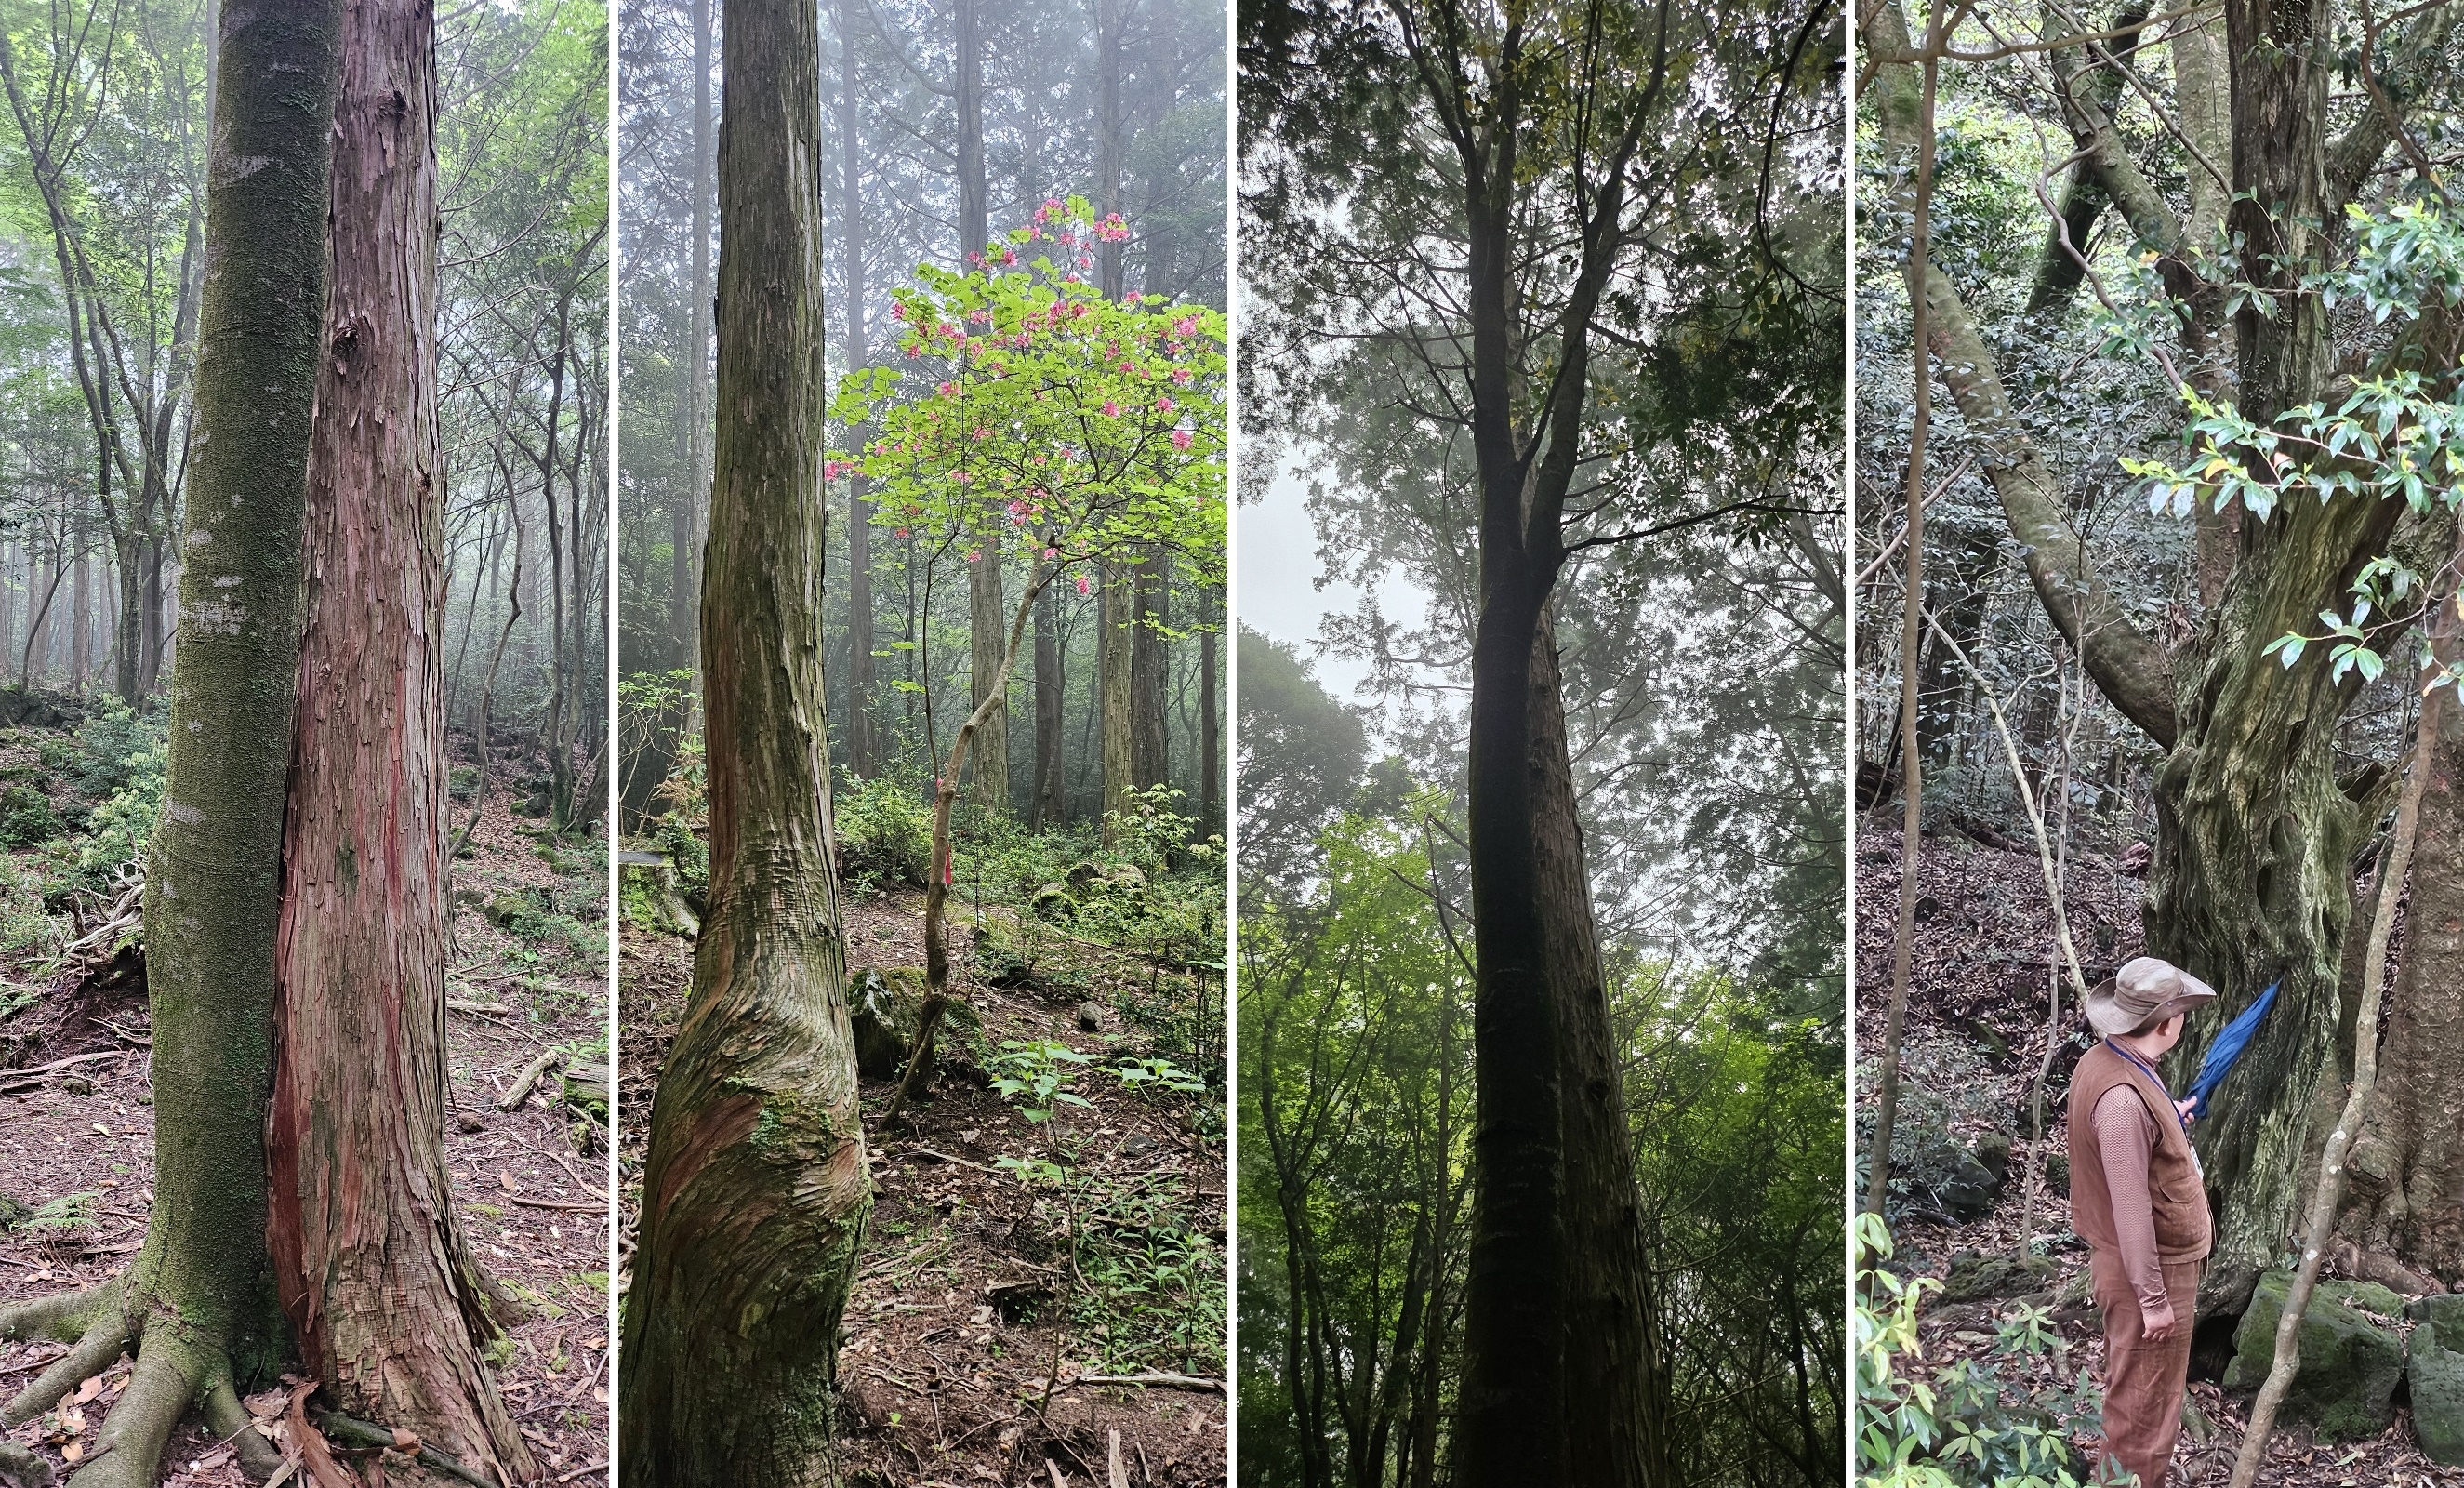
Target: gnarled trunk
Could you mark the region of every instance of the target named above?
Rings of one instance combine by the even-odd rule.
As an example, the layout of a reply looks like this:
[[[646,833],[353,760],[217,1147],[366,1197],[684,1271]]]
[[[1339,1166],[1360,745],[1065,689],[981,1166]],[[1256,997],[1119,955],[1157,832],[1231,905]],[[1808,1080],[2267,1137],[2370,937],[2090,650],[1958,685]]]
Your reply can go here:
[[[709,900],[685,1022],[662,1070],[652,1114],[642,1222],[626,1314],[619,1427],[626,1482],[668,1488],[800,1488],[835,1481],[830,1453],[842,1317],[869,1210],[870,1189],[845,991],[844,945],[833,852],[821,610],[826,508],[820,499],[825,400],[818,18],[813,6],[787,0],[729,0],[719,149],[718,415],[700,619],[711,838]]]

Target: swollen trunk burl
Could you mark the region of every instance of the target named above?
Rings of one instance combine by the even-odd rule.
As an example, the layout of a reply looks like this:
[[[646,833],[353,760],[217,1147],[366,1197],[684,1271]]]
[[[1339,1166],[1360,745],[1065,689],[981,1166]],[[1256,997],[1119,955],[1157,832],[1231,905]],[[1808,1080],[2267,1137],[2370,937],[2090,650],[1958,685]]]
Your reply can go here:
[[[830,806],[823,672],[823,332],[817,11],[795,0],[728,0],[718,177],[720,225],[715,455],[700,617],[711,837],[709,901],[686,1018],[658,1077],[638,1243],[626,1310],[620,1423],[623,1481],[637,1488],[793,1488],[835,1482],[831,1444],[842,1316],[870,1202],[847,1012],[838,890],[828,837]]]
[[[276,1062],[268,1136],[271,1245],[279,1293],[306,1365],[348,1414],[408,1430],[466,1467],[504,1482],[528,1480],[533,1466],[478,1350],[494,1333],[451,1201],[444,1159],[446,935],[443,480],[434,389],[437,225],[434,192],[433,12],[426,0],[350,0],[334,145],[327,350],[319,368],[305,540],[307,619],[297,659],[299,702],[283,859],[283,916],[277,950]]]
[[[165,802],[149,846],[144,915],[153,1033],[156,1169],[147,1235],[124,1280],[70,1297],[0,1309],[0,1337],[60,1336],[77,1344],[0,1413],[10,1425],[32,1417],[134,1344],[139,1357],[127,1388],[106,1416],[97,1452],[72,1479],[80,1488],[152,1488],[164,1442],[195,1401],[247,1452],[264,1450],[238,1412],[232,1385],[264,1377],[286,1350],[267,1267],[264,1127],[273,1069],[273,1013],[282,824],[297,658],[301,527],[325,277],[324,239],[340,5],[306,1],[266,11],[225,10],[206,196],[212,258],[203,288],[199,372]]]

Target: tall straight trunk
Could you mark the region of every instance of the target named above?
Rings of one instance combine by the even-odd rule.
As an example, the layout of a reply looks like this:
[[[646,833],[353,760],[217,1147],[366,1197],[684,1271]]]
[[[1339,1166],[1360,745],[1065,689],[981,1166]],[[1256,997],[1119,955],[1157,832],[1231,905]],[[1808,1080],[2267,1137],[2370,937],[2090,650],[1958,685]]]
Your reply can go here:
[[[958,212],[958,266],[962,271],[980,260],[989,237],[988,188],[983,141],[983,86],[979,0],[957,0],[954,4]],[[969,562],[970,703],[979,712],[1004,668],[1003,630],[1007,617],[1003,566],[996,544],[986,544],[980,558]],[[973,734],[969,759],[970,801],[987,814],[1007,812],[1010,806],[1005,700],[997,700]]]
[[[297,660],[299,700],[284,840],[281,935],[276,946],[275,1068],[268,1138],[271,1246],[279,1296],[306,1364],[347,1413],[410,1432],[463,1465],[509,1483],[533,1476],[528,1448],[503,1407],[479,1347],[495,1336],[467,1241],[451,1209],[445,1157],[446,823],[444,474],[436,417],[435,21],[429,0],[351,0],[345,15],[334,149],[326,355],[320,359],[305,537],[306,623]]]
[[[988,542],[979,556],[968,563],[970,605],[970,703],[984,715],[972,734],[969,751],[970,803],[987,815],[1006,813],[1010,808],[1005,687],[1008,665],[1004,636],[1006,602],[1003,567],[998,544]]]
[[[1204,622],[1199,635],[1200,752],[1200,831],[1220,829],[1223,821],[1221,744],[1218,696],[1218,638],[1221,611],[1210,590]]]
[[[192,1402],[262,1470],[271,1468],[233,1390],[268,1376],[288,1350],[268,1265],[265,1125],[274,1071],[273,1018],[283,821],[297,675],[304,494],[319,353],[340,4],[304,2],[269,11],[224,13],[208,190],[209,233],[218,249],[203,288],[194,462],[189,483],[182,601],[187,632],[173,677],[165,806],[149,845],[144,912],[155,1094],[155,1191],[145,1240],[121,1282],[0,1310],[0,1337],[46,1333],[78,1342],[5,1410],[13,1425],[134,1345],[138,1361],[75,1488],[152,1488],[164,1444]]]
[[[1169,566],[1161,552],[1149,551],[1136,566],[1134,587],[1137,618],[1131,634],[1131,698],[1134,777],[1141,789],[1168,783],[1170,764],[1165,704],[1168,661],[1161,628],[1169,623]]]
[[[1064,725],[1065,681],[1059,632],[1058,593],[1050,588],[1038,596],[1035,608],[1033,665],[1035,763],[1032,792],[1034,822],[1040,828],[1058,827],[1067,820],[1064,760]]]
[[[85,549],[85,540],[81,534],[77,541],[77,552],[72,566],[72,632],[69,671],[71,691],[81,696],[85,691],[93,663],[93,591],[89,555]]]
[[[848,714],[845,729],[851,770],[858,778],[870,779],[880,768],[879,722],[875,716],[875,619],[872,589],[871,511],[861,470],[849,475],[848,577],[849,617]],[[853,30],[854,0],[840,0],[837,12],[843,72],[838,105],[843,181],[842,256],[846,291],[843,308],[846,346],[843,372],[861,370],[869,365],[864,221],[862,196],[860,119],[857,104],[860,84]],[[861,449],[865,436],[859,429],[852,440]]]
[[[708,381],[712,305],[711,226],[714,174],[711,79],[714,49],[709,0],[690,0],[693,30],[693,109],[692,128],[693,164],[688,324],[679,394],[678,439],[684,487],[671,513],[671,627],[677,666],[687,665],[695,655],[696,574],[705,525],[704,514],[709,487],[707,454],[710,419],[705,394]]]
[[[1095,0],[1098,62],[1097,211],[1106,217],[1120,211],[1126,125],[1122,100],[1124,19],[1121,0]],[[1119,300],[1125,291],[1125,243],[1107,239],[1098,245],[1099,287],[1105,299]]]
[[[1132,629],[1135,616],[1133,567],[1115,562],[1103,565],[1098,611],[1099,719],[1098,727],[1102,788],[1103,834],[1108,845],[1114,837],[1111,814],[1124,811],[1135,783],[1134,736],[1132,707]]]
[[[165,623],[165,553],[160,536],[149,535],[144,541],[143,648],[138,685],[140,696],[153,694],[159,682],[170,644],[169,629]]]
[[[825,522],[820,465],[826,392],[822,293],[821,138],[817,8],[801,0],[728,0],[718,177],[720,241],[715,462],[700,624],[710,832],[710,888],[686,1021],[660,1072],[645,1177],[647,1200],[626,1313],[620,1428],[627,1482],[671,1488],[798,1488],[835,1481],[831,1449],[842,1317],[869,1211],[869,1182],[845,989],[844,947],[832,841],[822,619]]]
[[[14,654],[14,636],[17,601],[13,572],[14,544],[0,539],[0,659]]]

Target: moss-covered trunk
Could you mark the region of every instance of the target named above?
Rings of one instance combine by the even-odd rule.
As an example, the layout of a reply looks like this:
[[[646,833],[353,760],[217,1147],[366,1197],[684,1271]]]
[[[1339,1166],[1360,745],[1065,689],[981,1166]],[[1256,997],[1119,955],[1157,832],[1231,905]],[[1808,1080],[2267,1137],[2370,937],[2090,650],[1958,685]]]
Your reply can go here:
[[[652,1114],[644,1210],[626,1312],[619,1424],[624,1482],[668,1488],[829,1484],[842,1316],[869,1209],[870,1189],[847,1009],[838,886],[828,834],[830,797],[822,654],[824,360],[818,17],[813,6],[783,0],[728,0],[718,175],[720,231],[715,461],[700,617],[711,835],[709,901],[686,1018],[662,1071]]]
[[[204,1404],[220,1430],[242,1432],[232,1384],[268,1373],[288,1350],[273,1298],[266,1247],[265,1120],[274,1061],[272,1033],[281,842],[297,658],[302,517],[324,294],[328,172],[341,16],[339,0],[305,0],[271,11],[224,11],[208,185],[208,232],[214,250],[203,289],[198,392],[180,600],[182,636],[171,686],[168,772],[162,816],[151,838],[144,917],[154,1043],[156,1176],[146,1239],[121,1284],[0,1311],[0,1335],[75,1338],[77,1345],[6,1408],[10,1422],[25,1419],[135,1344],[139,1358],[128,1387],[106,1417],[98,1452],[72,1480],[81,1488],[151,1488],[165,1440],[191,1404]]]
[[[436,255],[433,12],[428,0],[350,0],[336,122],[326,356],[320,360],[306,529],[307,618],[298,656],[299,703],[283,858],[282,933],[277,947],[276,1063],[268,1136],[272,1249],[279,1293],[306,1365],[347,1413],[408,1431],[465,1466],[509,1483],[531,1477],[530,1457],[478,1353],[491,1329],[452,1205],[444,1160],[446,936],[443,476],[435,397]]]

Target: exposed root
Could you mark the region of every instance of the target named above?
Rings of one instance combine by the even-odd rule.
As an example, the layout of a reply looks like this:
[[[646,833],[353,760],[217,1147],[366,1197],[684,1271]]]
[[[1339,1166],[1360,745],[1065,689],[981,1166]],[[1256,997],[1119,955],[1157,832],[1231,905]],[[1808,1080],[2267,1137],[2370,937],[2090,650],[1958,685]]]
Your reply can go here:
[[[82,1338],[90,1322],[102,1308],[118,1315],[122,1284],[117,1280],[83,1292],[61,1293],[0,1307],[0,1340],[26,1341],[41,1339],[73,1344]]]
[[[134,1343],[135,1331],[125,1314],[116,1307],[92,1310],[87,1328],[67,1352],[44,1370],[0,1411],[0,1425],[16,1426],[43,1414],[85,1380],[99,1374],[111,1366]]]
[[[55,1477],[49,1461],[16,1443],[0,1440],[0,1483],[11,1488],[53,1488]]]
[[[227,1374],[215,1378],[207,1388],[200,1407],[209,1429],[234,1448],[240,1464],[253,1480],[261,1482],[278,1469],[283,1459],[278,1450],[258,1432]]]
[[[155,1488],[164,1449],[180,1420],[210,1381],[228,1375],[218,1349],[209,1352],[188,1340],[167,1316],[157,1314],[147,1321],[128,1385],[103,1422],[95,1452],[70,1477],[68,1488]]]

